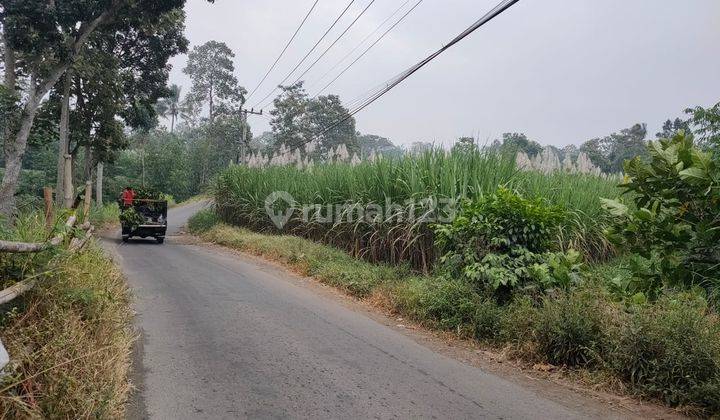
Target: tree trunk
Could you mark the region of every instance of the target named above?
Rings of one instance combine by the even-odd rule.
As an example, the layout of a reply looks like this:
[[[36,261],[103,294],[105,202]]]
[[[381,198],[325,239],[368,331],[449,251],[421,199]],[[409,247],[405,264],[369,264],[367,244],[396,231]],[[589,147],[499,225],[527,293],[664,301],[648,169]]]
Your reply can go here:
[[[171,134],[175,133],[174,132],[174,128],[176,115],[173,111],[173,114],[171,116]]]
[[[59,132],[58,158],[57,167],[56,190],[56,201],[59,205],[64,199],[64,183],[65,155],[69,153],[69,111],[70,93],[72,82],[72,77],[69,71],[64,78],[63,85],[61,109]]]
[[[94,161],[92,148],[90,144],[86,144],[84,147],[84,157],[83,180],[90,180],[92,177],[92,173],[94,166]]]
[[[14,50],[10,48],[6,42],[4,44],[4,83],[9,93],[15,93],[16,81],[16,59]]]
[[[16,90],[16,74],[15,67],[16,63],[14,51],[9,46],[3,36],[4,52],[3,56],[4,66],[4,84],[9,94],[15,94]],[[12,143],[12,131],[8,124],[6,124],[2,135],[2,139],[4,143],[4,158],[8,159],[6,153],[10,144]],[[8,215],[13,210],[14,204],[13,202],[5,203],[9,199],[8,198],[0,198],[0,213]],[[6,160],[5,166],[7,171],[8,164]],[[4,176],[2,185],[4,186]]]
[[[209,96],[209,119],[211,126],[214,120],[214,109],[213,92],[213,88],[211,83],[210,87]]]
[[[74,202],[73,174],[72,167],[72,155],[66,154],[64,157],[64,163],[65,167],[64,172],[64,178],[65,178],[63,183],[65,187],[63,199],[65,208],[71,208]]]
[[[104,166],[103,162],[98,162],[96,172],[96,202],[99,207],[103,205],[103,184]]]
[[[42,96],[37,95],[34,78],[31,78],[27,101],[23,111],[19,129],[15,135],[6,137],[4,148],[5,171],[0,188],[0,214],[9,218],[15,210],[15,195],[18,184],[22,166],[22,160],[27,146],[27,142]]]
[[[144,145],[141,152],[141,184],[144,189],[145,185],[145,172],[146,174],[145,167],[145,150]]]

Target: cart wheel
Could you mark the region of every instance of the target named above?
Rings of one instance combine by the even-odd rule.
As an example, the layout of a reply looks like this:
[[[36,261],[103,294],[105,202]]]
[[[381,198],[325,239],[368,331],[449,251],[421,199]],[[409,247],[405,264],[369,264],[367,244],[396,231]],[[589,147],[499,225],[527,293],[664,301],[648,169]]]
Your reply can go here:
[[[128,242],[129,240],[129,235],[122,235],[122,241],[124,242]]]
[[[165,239],[164,237],[157,237],[156,239],[158,243],[159,244],[163,244]]]

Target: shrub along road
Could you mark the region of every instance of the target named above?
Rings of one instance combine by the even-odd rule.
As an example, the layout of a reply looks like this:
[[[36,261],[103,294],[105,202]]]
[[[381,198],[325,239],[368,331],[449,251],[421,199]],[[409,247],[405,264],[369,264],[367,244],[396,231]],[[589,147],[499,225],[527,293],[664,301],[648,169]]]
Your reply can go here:
[[[554,397],[534,389],[447,357],[423,346],[410,337],[302,284],[297,277],[251,258],[185,242],[176,236],[187,219],[206,204],[201,202],[170,210],[168,240],[163,246],[151,240],[122,244],[118,238],[106,238],[104,245],[121,265],[136,296],[137,324],[142,333],[136,365],[139,394],[129,416],[140,418],[243,418],[385,418],[396,417],[477,418],[547,418],[628,417],[631,413],[614,410],[582,394]]]

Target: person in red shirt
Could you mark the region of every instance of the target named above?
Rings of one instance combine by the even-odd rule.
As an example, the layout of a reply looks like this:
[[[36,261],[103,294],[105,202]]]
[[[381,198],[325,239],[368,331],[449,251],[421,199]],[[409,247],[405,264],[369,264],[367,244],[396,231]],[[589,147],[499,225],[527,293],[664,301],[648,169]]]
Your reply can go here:
[[[135,198],[135,194],[134,190],[130,187],[126,187],[123,191],[121,197],[123,203],[125,207],[131,207]]]

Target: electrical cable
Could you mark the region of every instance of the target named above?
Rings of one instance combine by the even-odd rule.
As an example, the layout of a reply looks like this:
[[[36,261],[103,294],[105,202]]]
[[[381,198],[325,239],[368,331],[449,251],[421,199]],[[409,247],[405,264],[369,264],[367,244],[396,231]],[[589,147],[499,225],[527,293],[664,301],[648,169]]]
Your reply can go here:
[[[437,51],[407,70],[401,77],[394,81],[360,106],[316,135],[321,135],[336,127],[367,107],[388,92],[447,50],[484,25],[518,2],[520,0],[505,0],[499,4],[448,43]]]
[[[389,28],[359,56],[354,60],[347,66],[331,81],[324,87],[314,95],[314,98],[318,96],[329,87],[336,81],[344,74],[356,63],[363,57],[376,45],[391,31],[400,23],[414,10],[418,7],[423,0],[418,0],[413,7],[406,12],[402,17]]]
[[[267,78],[272,71],[276,66],[281,58],[287,50],[309,17],[312,12],[318,4],[319,0],[315,0],[314,4],[312,6],[305,16],[301,23],[283,49],[280,54],[263,77],[258,84],[247,97],[245,101],[249,100]]]
[[[520,0],[506,0],[500,3],[458,35],[446,45],[408,69],[384,88],[372,96],[345,116],[332,123],[325,128],[312,135],[310,139],[304,141],[297,145],[292,146],[297,147],[312,141],[353,117],[356,114],[366,108],[395,87],[447,50],[484,25],[508,9]]]
[[[358,50],[369,39],[382,29],[382,27],[410,2],[410,0],[405,0],[403,4],[399,7],[380,24],[375,30],[370,33],[358,44],[341,59],[318,79],[312,86],[313,89],[316,86],[330,74],[342,64],[345,60]]]
[[[328,34],[336,25],[343,16],[344,16],[355,1],[356,0],[351,0],[341,13],[335,20],[332,24],[304,57],[300,61],[276,87],[262,99],[260,101],[256,102],[253,108],[257,108],[259,104],[263,103],[276,92],[279,87],[279,85],[283,85],[292,75],[305,61],[325,38]]]
[[[365,13],[372,5],[376,0],[371,0],[369,4],[363,9],[351,23],[335,40],[331,45],[327,47],[323,53],[299,76],[296,79],[292,84],[296,83],[316,65],[332,48],[354,25]]]

